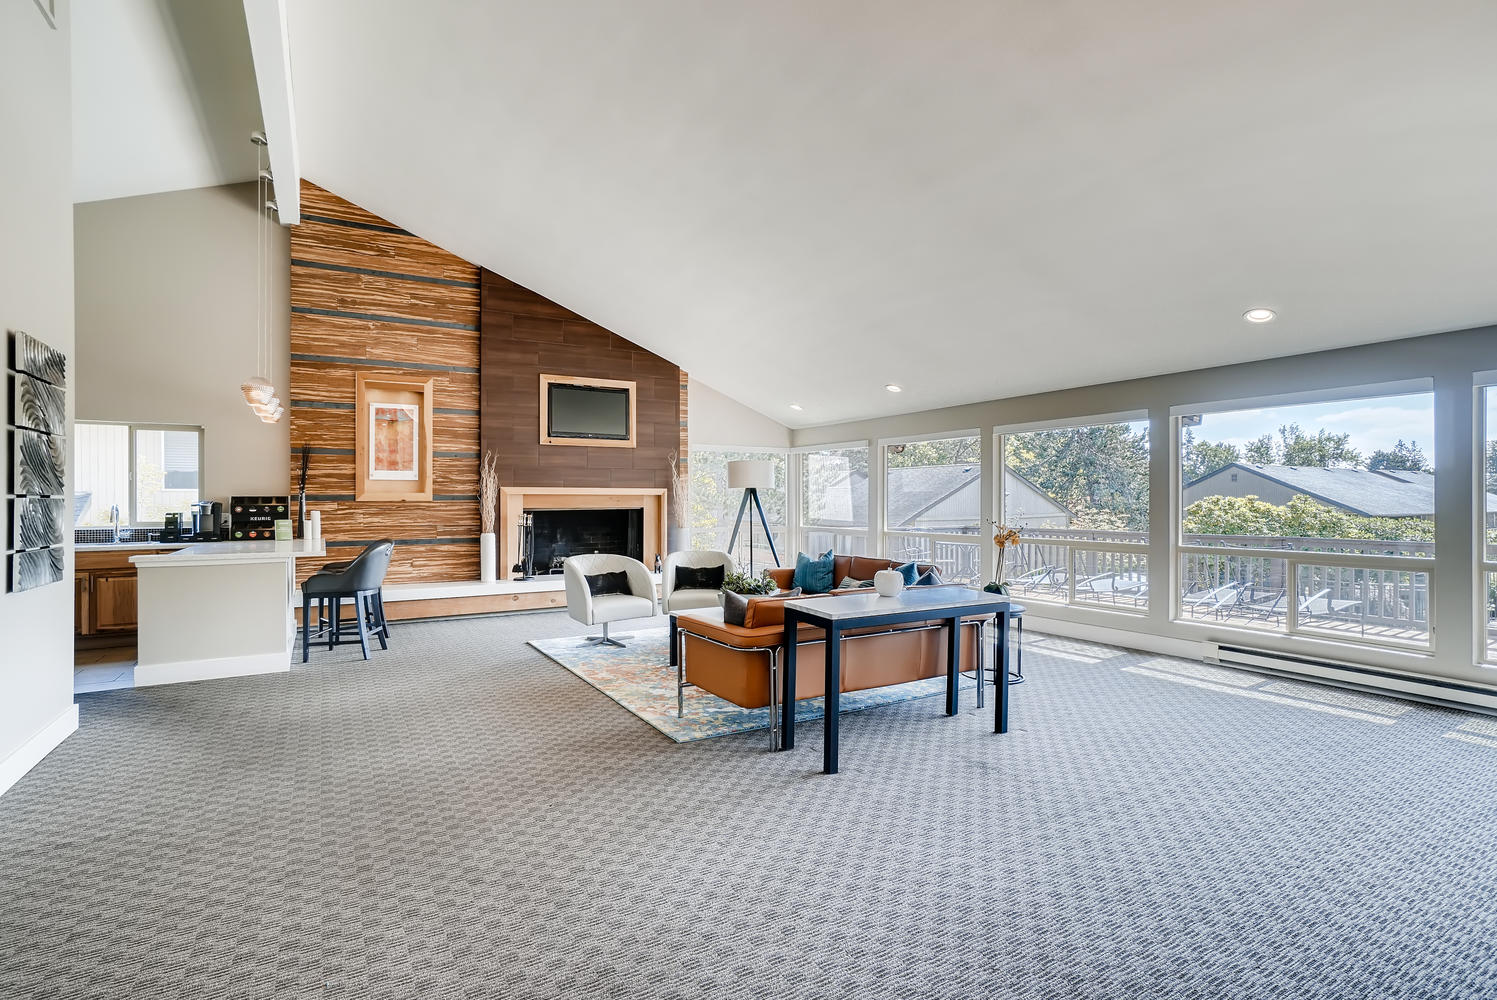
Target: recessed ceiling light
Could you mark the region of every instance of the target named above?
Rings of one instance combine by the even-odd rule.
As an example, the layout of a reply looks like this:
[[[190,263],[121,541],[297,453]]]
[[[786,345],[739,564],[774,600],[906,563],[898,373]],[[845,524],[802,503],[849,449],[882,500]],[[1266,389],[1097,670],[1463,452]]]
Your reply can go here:
[[[1250,309],[1243,314],[1243,318],[1249,322],[1256,323],[1265,323],[1274,319],[1276,314],[1273,310],[1266,308],[1259,307]]]
[[[885,389],[890,392],[897,393],[902,391],[902,387],[900,385],[889,383],[884,386]]]
[[[789,408],[795,411],[802,411],[803,407],[797,403],[789,403]]]

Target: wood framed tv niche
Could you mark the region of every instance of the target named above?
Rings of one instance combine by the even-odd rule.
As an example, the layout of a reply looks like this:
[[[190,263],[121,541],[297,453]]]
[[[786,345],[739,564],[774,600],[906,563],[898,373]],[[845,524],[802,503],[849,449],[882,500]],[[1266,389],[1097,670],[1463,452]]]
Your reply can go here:
[[[540,374],[539,401],[540,444],[547,445],[635,448],[637,436],[636,381]]]

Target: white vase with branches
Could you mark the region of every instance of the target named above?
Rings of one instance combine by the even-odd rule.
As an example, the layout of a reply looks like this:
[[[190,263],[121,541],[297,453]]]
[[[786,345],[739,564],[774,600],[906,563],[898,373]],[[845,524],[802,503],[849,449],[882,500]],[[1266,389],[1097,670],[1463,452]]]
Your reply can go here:
[[[497,456],[490,451],[485,453],[480,463],[478,487],[480,522],[480,567],[481,581],[485,583],[497,582],[497,543],[496,528],[499,487],[497,473]]]
[[[668,498],[669,518],[667,551],[680,551],[689,547],[690,502],[690,485],[686,474],[682,468],[682,459],[678,452],[673,449],[668,456],[670,483]]]

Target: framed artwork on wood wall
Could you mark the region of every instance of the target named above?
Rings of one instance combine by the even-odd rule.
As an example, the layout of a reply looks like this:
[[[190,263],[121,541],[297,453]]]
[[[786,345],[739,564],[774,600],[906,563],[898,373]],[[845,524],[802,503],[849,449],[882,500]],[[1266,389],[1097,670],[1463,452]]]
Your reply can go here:
[[[407,501],[432,499],[432,452],[434,404],[433,379],[419,381],[359,373],[356,377],[356,501]]]

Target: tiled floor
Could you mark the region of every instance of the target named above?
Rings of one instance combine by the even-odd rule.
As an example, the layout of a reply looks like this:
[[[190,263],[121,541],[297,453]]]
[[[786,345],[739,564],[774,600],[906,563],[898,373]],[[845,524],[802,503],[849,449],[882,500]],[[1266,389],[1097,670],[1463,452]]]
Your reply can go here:
[[[79,694],[133,687],[136,661],[136,649],[134,645],[83,649],[75,650],[74,693]]]

